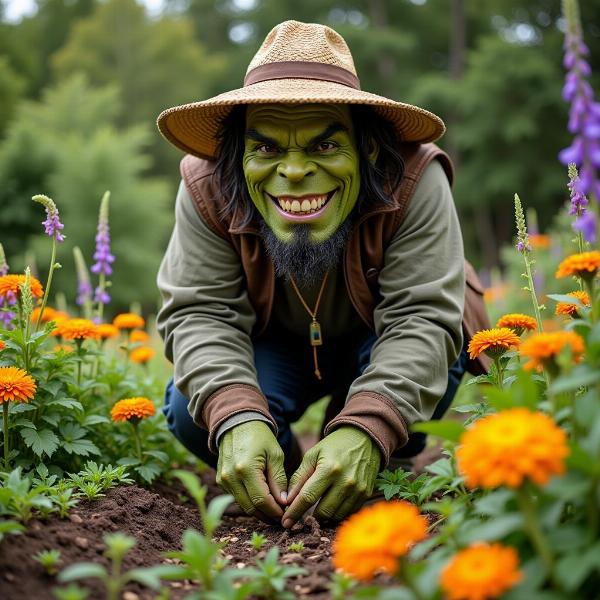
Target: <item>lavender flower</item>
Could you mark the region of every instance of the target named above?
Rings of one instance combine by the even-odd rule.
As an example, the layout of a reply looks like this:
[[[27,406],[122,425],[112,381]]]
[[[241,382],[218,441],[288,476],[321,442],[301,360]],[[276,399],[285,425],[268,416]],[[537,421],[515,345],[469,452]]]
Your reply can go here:
[[[45,226],[45,233],[49,236],[54,238],[58,242],[63,242],[65,238],[60,232],[64,227],[59,218],[59,213],[56,205],[52,199],[44,195],[34,195],[32,200],[41,204],[45,207],[46,211],[47,219],[41,223]]]
[[[581,183],[575,163],[569,163],[568,168],[569,182],[567,186],[570,192],[571,205],[569,211],[569,215],[574,215],[581,216],[586,210],[589,202],[585,195],[581,191]]]
[[[600,103],[595,102],[592,88],[587,79],[591,74],[591,68],[586,58],[589,54],[589,50],[583,41],[577,0],[563,0],[563,10],[567,23],[567,31],[564,43],[565,54],[563,63],[568,72],[562,94],[564,100],[571,103],[568,126],[568,130],[575,135],[573,143],[559,153],[559,160],[564,164],[575,163],[580,166],[580,180],[577,186],[579,192],[583,195],[593,193],[600,200],[600,181],[598,181],[596,170],[600,167]]]
[[[111,299],[110,295],[109,295],[105,289],[99,286],[95,289],[94,296],[94,301],[105,305],[109,303]]]
[[[73,249],[73,253],[75,262],[78,281],[78,292],[76,302],[79,306],[86,306],[91,302],[93,289],[91,284],[87,267],[82,253],[79,247],[75,246]]]
[[[3,276],[8,274],[9,270],[9,266],[7,262],[5,254],[4,249],[1,243],[0,244],[0,276]]]
[[[102,198],[99,216],[97,234],[95,238],[96,244],[96,250],[93,257],[96,262],[91,268],[91,271],[96,274],[112,275],[112,268],[111,266],[115,259],[114,255],[110,253],[110,237],[108,216],[110,192],[106,192]]]
[[[527,231],[525,217],[519,196],[515,193],[514,197],[515,211],[515,216],[517,228],[517,242],[516,247],[519,252],[523,254],[531,252],[531,248]]]
[[[594,213],[590,211],[587,211],[578,217],[573,225],[573,228],[581,232],[585,241],[595,245],[597,238],[597,228],[596,217]]]

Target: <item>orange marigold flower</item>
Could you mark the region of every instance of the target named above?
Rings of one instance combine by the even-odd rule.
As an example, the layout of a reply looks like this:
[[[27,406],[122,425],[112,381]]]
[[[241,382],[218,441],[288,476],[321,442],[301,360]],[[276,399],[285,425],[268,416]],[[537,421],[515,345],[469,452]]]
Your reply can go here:
[[[558,302],[555,312],[556,315],[565,315],[572,316],[577,313],[578,307],[576,304],[572,304],[567,302]],[[570,296],[576,298],[585,306],[590,306],[590,299],[588,294],[584,291],[576,290],[565,295]]]
[[[97,330],[98,336],[102,339],[106,339],[116,337],[119,335],[119,329],[112,324],[102,323],[97,326]]]
[[[520,339],[513,330],[506,327],[497,328],[479,331],[471,339],[468,346],[468,351],[471,359],[475,359],[482,351],[492,358],[496,358],[506,352],[511,347],[517,347],[520,343]]]
[[[0,298],[4,298],[11,295],[18,297],[20,290],[20,286],[24,281],[25,283],[26,275],[9,274],[8,275],[0,276]],[[40,282],[35,277],[31,276],[30,278],[32,295],[37,298],[41,298],[43,295],[43,288]]]
[[[0,340],[0,351],[4,349],[6,346],[6,345],[4,341]]]
[[[528,239],[531,247],[535,249],[546,249],[550,248],[551,244],[551,236],[546,234],[530,234]]]
[[[498,598],[522,579],[522,574],[518,569],[519,564],[518,555],[514,548],[497,543],[492,544],[478,543],[458,552],[444,568],[440,577],[440,584],[447,600],[485,600]]]
[[[97,339],[98,335],[97,326],[90,319],[73,318],[75,319],[69,319],[59,324],[56,330],[57,335],[66,340],[83,340],[91,338]]]
[[[524,341],[520,348],[520,355],[530,359],[523,367],[528,370],[539,369],[545,367],[557,369],[555,359],[565,348],[569,348],[575,362],[580,360],[584,351],[584,340],[576,333],[572,331],[555,331],[536,334]]]
[[[145,323],[144,319],[140,316],[134,313],[123,313],[116,316],[113,321],[113,325],[114,325],[120,329],[133,329],[144,328]]]
[[[42,318],[42,322],[45,323],[54,320],[54,316],[57,311],[49,306],[46,306],[43,313]],[[37,322],[41,309],[41,307],[35,307],[31,314],[31,322]]]
[[[380,502],[364,508],[346,520],[338,529],[333,544],[333,565],[360,580],[369,581],[376,573],[381,571],[393,574],[398,570],[398,558],[407,553],[413,544],[424,539],[427,535],[428,522],[415,506],[405,501],[395,501],[391,502]]]
[[[66,344],[58,344],[54,346],[53,351],[56,353],[61,352],[68,353],[73,351],[74,347],[70,345]]]
[[[36,381],[25,371],[16,367],[6,366],[8,367],[0,367],[0,404],[9,401],[27,402],[35,397],[36,387]]]
[[[591,278],[597,273],[600,268],[600,251],[590,251],[569,256],[560,263],[556,275],[557,279],[571,275],[586,278]]]
[[[147,417],[153,416],[156,412],[155,407],[152,401],[145,397],[131,397],[133,398],[122,399],[115,403],[111,410],[111,416],[114,422],[133,420],[134,422]]]
[[[145,364],[155,356],[155,351],[151,347],[144,346],[133,349],[129,355],[129,359],[134,363]]]
[[[487,302],[494,302],[502,299],[506,297],[508,289],[508,285],[504,284],[490,287],[484,290],[484,300]]]
[[[140,329],[136,329],[131,332],[129,338],[130,342],[135,343],[140,343],[145,344],[149,342],[150,338],[148,333]]]
[[[496,323],[496,328],[508,328],[513,330],[519,336],[526,331],[537,330],[537,324],[536,319],[528,315],[517,313],[511,313],[502,316]]]
[[[468,487],[495,488],[504,485],[514,488],[520,486],[526,478],[542,486],[554,475],[564,473],[564,460],[569,452],[565,431],[555,424],[550,417],[540,412],[533,412],[521,407],[507,410],[479,419],[466,431],[462,434],[456,453],[459,471],[465,478]]]

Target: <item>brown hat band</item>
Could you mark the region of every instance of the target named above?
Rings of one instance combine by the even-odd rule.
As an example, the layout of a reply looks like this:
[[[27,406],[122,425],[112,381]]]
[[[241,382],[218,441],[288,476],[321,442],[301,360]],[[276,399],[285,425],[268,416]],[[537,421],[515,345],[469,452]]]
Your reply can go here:
[[[360,82],[357,76],[345,69],[341,67],[324,63],[320,63],[308,61],[281,61],[261,65],[248,72],[244,80],[244,87],[264,81],[279,79],[310,79],[328,81],[340,84],[349,87],[360,90]]]

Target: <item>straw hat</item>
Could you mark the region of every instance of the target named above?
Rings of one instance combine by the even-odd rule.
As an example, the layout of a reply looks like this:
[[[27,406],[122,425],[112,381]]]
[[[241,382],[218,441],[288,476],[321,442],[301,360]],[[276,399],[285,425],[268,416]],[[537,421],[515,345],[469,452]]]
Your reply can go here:
[[[369,105],[394,126],[401,140],[426,143],[437,140],[445,131],[443,121],[432,113],[416,106],[396,101],[361,90],[351,53],[344,39],[331,28],[318,24],[310,24],[289,20],[273,28],[248,66],[243,87],[219,95],[204,101],[192,103],[167,109],[159,115],[157,124],[164,137],[178,148],[202,158],[215,158],[217,150],[217,134],[222,120],[235,105],[284,103],[289,104],[328,103]]]

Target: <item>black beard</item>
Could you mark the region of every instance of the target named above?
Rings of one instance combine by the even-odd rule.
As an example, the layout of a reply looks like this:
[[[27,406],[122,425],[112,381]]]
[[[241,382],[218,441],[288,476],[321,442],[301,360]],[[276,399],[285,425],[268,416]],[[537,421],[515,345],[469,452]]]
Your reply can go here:
[[[294,234],[291,242],[281,242],[261,217],[260,222],[261,235],[268,253],[274,264],[276,276],[289,280],[291,275],[299,285],[309,285],[322,279],[326,272],[336,267],[350,234],[352,227],[352,219],[348,217],[329,238],[322,242],[315,243],[310,240],[310,227],[307,223],[294,226]]]

